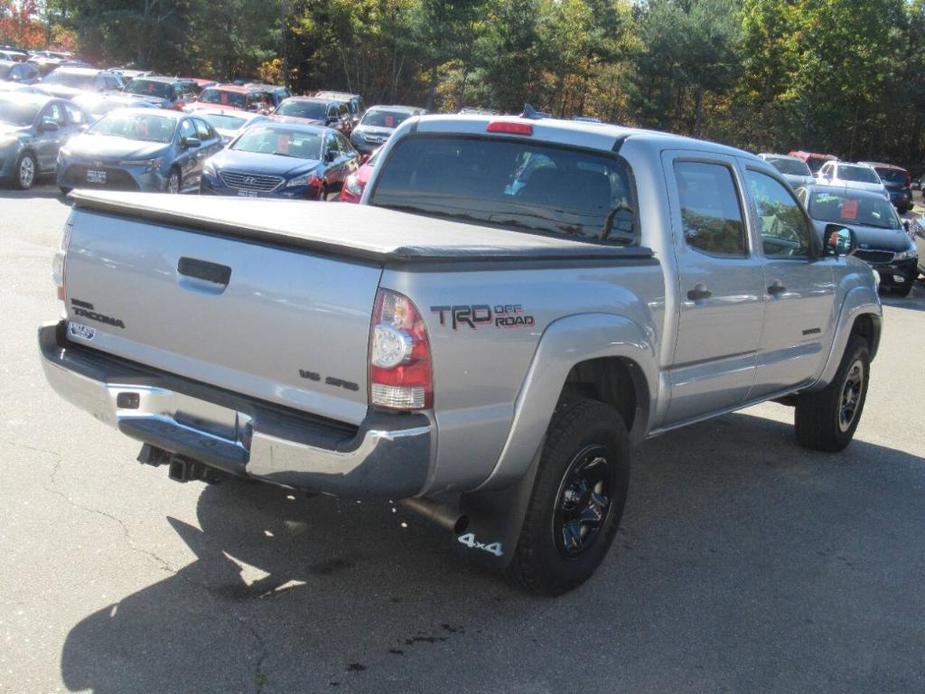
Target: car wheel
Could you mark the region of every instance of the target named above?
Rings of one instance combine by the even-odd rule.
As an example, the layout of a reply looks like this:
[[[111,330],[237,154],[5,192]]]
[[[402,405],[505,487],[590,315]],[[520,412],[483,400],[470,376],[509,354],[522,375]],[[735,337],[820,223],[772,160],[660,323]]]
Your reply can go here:
[[[548,430],[527,512],[509,572],[510,577],[527,589],[538,594],[558,595],[577,587],[590,577],[603,560],[617,531],[626,501],[630,466],[630,452],[626,428],[620,414],[611,405],[584,398],[556,416]]]
[[[27,190],[33,187],[38,170],[36,157],[30,152],[23,152],[20,156],[15,167],[13,180],[15,187],[21,190]]]
[[[181,190],[181,173],[175,169],[169,173],[165,186],[165,192],[172,194],[179,194]]]
[[[821,390],[802,394],[797,397],[795,411],[795,428],[798,441],[804,447],[816,450],[835,452],[842,450],[850,443],[860,420],[865,402],[869,382],[870,362],[868,341],[854,334],[849,339],[840,365],[831,383]]]

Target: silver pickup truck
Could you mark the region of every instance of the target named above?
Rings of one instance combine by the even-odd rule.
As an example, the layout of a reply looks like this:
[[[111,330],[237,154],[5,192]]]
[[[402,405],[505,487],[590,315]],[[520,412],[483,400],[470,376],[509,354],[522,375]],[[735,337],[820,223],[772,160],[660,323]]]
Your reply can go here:
[[[616,532],[627,496],[631,445],[648,437],[771,398],[795,407],[796,436],[803,446],[830,452],[846,447],[858,425],[881,332],[881,309],[871,269],[849,256],[855,245],[852,231],[832,224],[820,235],[776,169],[754,156],[725,146],[658,133],[590,123],[508,117],[438,116],[408,119],[386,145],[360,205],[77,191],[54,268],[64,319],[40,328],[39,341],[47,380],[63,397],[142,444],[141,462],[167,466],[173,479],[214,481],[229,475],[350,498],[392,499],[444,525],[460,552],[505,570],[531,591],[555,595],[579,585],[599,566]]]

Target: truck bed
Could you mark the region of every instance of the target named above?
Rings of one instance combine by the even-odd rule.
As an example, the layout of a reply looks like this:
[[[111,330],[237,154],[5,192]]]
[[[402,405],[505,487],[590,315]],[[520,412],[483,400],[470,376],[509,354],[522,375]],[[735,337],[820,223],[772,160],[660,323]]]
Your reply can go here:
[[[254,241],[278,244],[382,264],[444,261],[511,260],[611,260],[650,258],[651,249],[568,239],[457,222],[363,205],[203,196],[176,196],[118,192],[79,190],[71,194],[76,206],[97,212]]]

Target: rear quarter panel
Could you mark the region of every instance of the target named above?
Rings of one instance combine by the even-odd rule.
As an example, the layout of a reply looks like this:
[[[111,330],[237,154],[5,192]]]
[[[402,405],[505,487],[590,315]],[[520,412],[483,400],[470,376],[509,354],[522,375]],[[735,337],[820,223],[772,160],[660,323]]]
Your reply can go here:
[[[386,268],[380,285],[403,293],[413,300],[426,322],[432,349],[434,388],[434,415],[438,431],[437,458],[425,491],[429,493],[476,488],[493,473],[510,434],[517,402],[529,370],[543,370],[547,364],[534,364],[534,356],[550,325],[567,317],[589,314],[620,317],[639,327],[640,339],[650,344],[650,355],[660,340],[664,309],[664,285],[661,268],[655,260],[577,262],[567,266],[528,261],[465,266]],[[565,361],[573,364],[595,356],[620,353],[621,335],[606,329],[588,334],[587,344],[571,345],[568,354],[556,355],[559,369]],[[563,373],[554,394],[544,390],[543,410],[551,413],[565,377]],[[547,416],[534,443],[537,450],[549,420]],[[532,458],[532,452],[517,462],[526,467]],[[475,316],[471,324],[464,319]]]

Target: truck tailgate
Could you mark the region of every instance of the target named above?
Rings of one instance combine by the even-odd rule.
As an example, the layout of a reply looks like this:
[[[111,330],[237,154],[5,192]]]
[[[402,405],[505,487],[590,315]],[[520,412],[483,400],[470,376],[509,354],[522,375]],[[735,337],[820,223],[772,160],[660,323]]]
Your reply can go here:
[[[67,312],[70,339],[121,357],[250,396],[352,424],[360,424],[367,411],[367,356],[370,319],[382,268],[373,262],[330,257],[303,249],[294,249],[76,208],[70,220],[70,238],[65,277]]]

